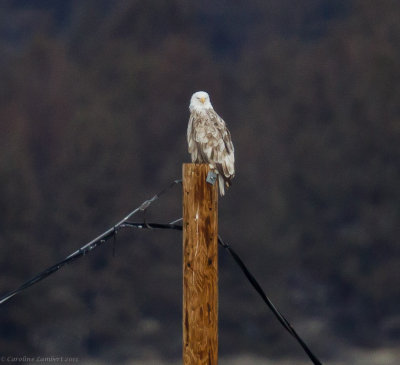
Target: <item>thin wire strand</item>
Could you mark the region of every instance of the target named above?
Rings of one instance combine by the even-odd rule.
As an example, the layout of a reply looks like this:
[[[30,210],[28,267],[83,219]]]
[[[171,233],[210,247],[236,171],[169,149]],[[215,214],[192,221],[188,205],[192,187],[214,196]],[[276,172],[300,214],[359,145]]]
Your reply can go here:
[[[141,229],[169,229],[182,231],[182,225],[175,224],[182,221],[182,217],[169,223],[150,223],[144,222],[140,223],[132,222],[127,221],[139,211],[145,211],[155,201],[162,195],[177,184],[183,182],[180,180],[175,180],[150,199],[145,201],[137,208],[131,212],[124,218],[111,228],[80,248],[63,260],[45,270],[23,284],[18,288],[8,293],[0,298],[0,305],[22,291],[42,280],[55,272],[65,265],[81,257],[90,251],[104,243],[112,237],[115,237],[119,229],[127,227]],[[281,312],[279,311],[268,297],[252,273],[248,269],[240,257],[229,244],[225,243],[219,235],[218,238],[218,243],[231,255],[242,271],[250,283],[260,296],[281,324],[299,343],[314,365],[323,365],[320,361],[311,351]]]
[[[294,329],[285,317],[276,307],[268,297],[254,276],[246,266],[238,254],[233,249],[230,245],[224,242],[220,235],[218,235],[218,242],[231,256],[238,265],[250,283],[260,296],[284,328],[293,336],[303,349],[313,363],[315,365],[323,365],[320,361],[312,352],[306,344]],[[157,223],[148,223],[145,225],[141,223],[127,222],[124,225],[128,227],[143,229],[150,228],[182,230],[182,226],[174,224],[182,220],[181,218],[167,224]]]
[[[135,215],[138,211],[144,211],[149,208],[149,206],[157,200],[174,186],[182,182],[182,180],[175,180],[156,194],[150,199],[145,201],[138,207],[129,213],[129,214],[116,224],[92,240],[75,251],[64,259],[43,271],[33,277],[14,290],[0,297],[0,305],[7,301],[24,290],[44,279],[57,271],[65,265],[85,255],[97,247],[103,244],[108,240],[116,235],[119,229],[123,226],[126,221]]]

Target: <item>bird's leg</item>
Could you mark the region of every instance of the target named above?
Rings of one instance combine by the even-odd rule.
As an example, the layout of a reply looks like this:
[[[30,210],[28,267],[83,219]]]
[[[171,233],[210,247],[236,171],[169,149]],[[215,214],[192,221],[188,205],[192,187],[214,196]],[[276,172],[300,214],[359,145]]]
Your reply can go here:
[[[208,183],[212,185],[214,185],[214,183],[215,183],[217,179],[217,175],[214,169],[211,169],[210,169],[207,176],[206,181]],[[211,166],[209,167],[211,168]]]

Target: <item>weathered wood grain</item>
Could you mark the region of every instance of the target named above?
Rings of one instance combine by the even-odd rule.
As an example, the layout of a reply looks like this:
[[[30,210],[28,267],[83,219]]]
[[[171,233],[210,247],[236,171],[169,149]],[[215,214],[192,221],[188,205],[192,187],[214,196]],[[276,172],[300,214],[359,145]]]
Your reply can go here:
[[[183,171],[183,300],[183,365],[198,365],[202,364],[213,365],[218,364],[218,249],[217,245],[218,239],[218,193],[217,184],[211,185],[205,182],[210,167],[206,164],[183,164]]]

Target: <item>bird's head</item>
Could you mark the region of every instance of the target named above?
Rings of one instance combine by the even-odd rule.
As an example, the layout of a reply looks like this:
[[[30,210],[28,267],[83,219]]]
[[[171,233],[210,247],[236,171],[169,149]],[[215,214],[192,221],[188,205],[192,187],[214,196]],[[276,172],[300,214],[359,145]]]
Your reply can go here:
[[[191,98],[190,105],[189,107],[190,111],[196,110],[199,111],[212,108],[212,107],[208,93],[203,91],[198,91],[193,94]]]

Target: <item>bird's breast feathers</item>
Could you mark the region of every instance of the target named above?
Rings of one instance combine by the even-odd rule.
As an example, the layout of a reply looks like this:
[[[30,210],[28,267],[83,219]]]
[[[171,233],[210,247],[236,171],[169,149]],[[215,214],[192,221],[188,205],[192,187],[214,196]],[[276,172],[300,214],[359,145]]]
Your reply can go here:
[[[207,157],[207,161],[199,161],[196,159],[193,161],[204,162],[215,162],[219,163],[229,155],[229,159],[234,162],[233,147],[231,140],[229,131],[227,129],[225,123],[212,108],[204,111],[192,111],[189,122],[187,139],[188,137],[189,151],[192,155],[195,152],[196,157],[200,156],[199,152]],[[201,150],[199,151],[195,151],[196,148]]]

